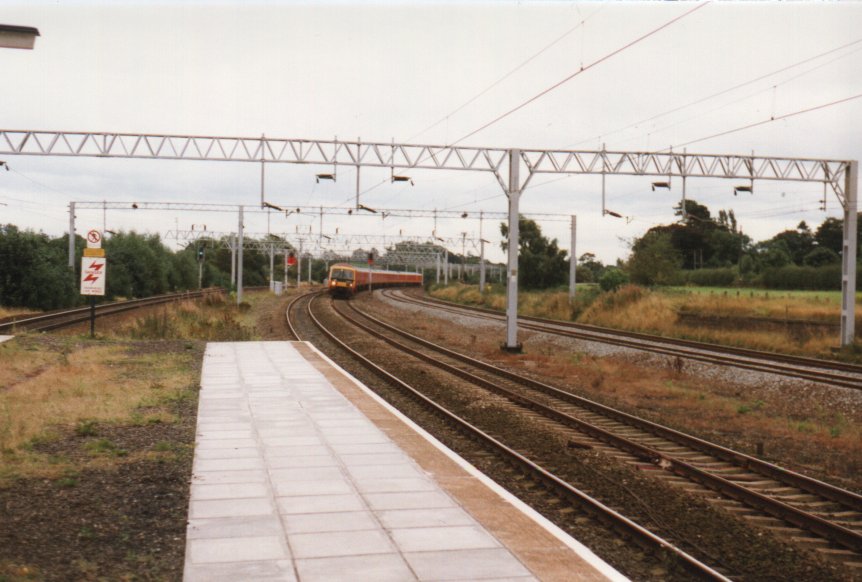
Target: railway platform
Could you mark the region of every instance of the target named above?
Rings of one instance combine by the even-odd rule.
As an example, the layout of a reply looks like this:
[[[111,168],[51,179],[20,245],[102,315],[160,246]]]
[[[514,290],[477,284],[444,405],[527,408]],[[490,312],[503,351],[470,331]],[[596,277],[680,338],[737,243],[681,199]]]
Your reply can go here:
[[[229,580],[367,581],[446,580],[622,580],[626,579],[574,539],[514,498],[305,342],[209,343],[203,365],[187,537],[184,577],[185,582]]]

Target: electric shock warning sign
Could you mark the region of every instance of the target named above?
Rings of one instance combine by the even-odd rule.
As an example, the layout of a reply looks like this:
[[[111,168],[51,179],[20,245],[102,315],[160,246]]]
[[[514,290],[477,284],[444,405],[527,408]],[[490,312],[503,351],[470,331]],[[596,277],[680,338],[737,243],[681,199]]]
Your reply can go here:
[[[81,282],[81,295],[92,295],[105,296],[106,267],[106,259],[95,257],[82,257]]]

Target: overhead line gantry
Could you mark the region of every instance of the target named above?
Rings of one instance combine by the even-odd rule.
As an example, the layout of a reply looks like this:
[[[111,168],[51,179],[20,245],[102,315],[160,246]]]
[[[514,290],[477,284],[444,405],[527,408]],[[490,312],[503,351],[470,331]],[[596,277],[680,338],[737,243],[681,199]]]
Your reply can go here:
[[[698,154],[686,152],[581,151],[409,144],[390,142],[322,140],[262,137],[234,137],[150,134],[19,130],[0,130],[0,154],[17,155],[251,162],[268,163],[339,165],[384,168],[397,169],[481,171],[493,174],[508,197],[509,240],[519,240],[518,223],[520,197],[535,174],[555,174],[617,175],[748,180],[752,184],[757,180],[821,183],[836,195],[844,211],[842,271],[841,345],[849,345],[854,340],[858,161],[742,155]],[[518,350],[517,333],[517,245],[508,245],[506,350]],[[266,203],[262,186],[260,204]],[[357,174],[357,208],[359,191]]]

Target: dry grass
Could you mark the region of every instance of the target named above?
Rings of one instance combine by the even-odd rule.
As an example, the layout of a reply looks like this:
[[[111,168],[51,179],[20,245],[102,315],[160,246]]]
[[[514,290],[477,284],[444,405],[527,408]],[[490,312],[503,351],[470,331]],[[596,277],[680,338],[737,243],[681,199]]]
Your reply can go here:
[[[579,293],[576,303],[569,306],[567,292],[519,292],[519,312],[524,315],[580,322],[600,326],[769,351],[834,358],[833,348],[838,344],[837,329],[816,325],[783,327],[786,321],[809,321],[815,323],[838,323],[840,306],[829,296],[821,294],[751,292],[726,290],[710,293],[688,292],[677,290],[654,290],[628,285],[614,292],[597,294]],[[433,296],[461,303],[479,305],[504,310],[506,300],[504,293],[491,293],[481,297],[476,288],[464,285],[454,285],[431,292]],[[681,319],[683,313],[694,314],[700,318],[716,318],[712,322],[705,319],[694,321]],[[850,352],[838,355],[851,361],[859,357]],[[862,330],[862,317],[857,322],[857,328]]]
[[[776,319],[792,319],[825,322],[836,322],[840,315],[840,303],[836,304],[828,298],[817,295],[786,295],[748,292],[727,290],[714,294],[688,293],[672,293],[666,295],[676,308],[685,311],[704,313],[720,317],[762,317]]]
[[[29,315],[40,313],[37,311],[24,308],[18,308],[4,307],[0,306],[0,319],[13,316],[20,315]]]
[[[519,312],[525,315],[554,319],[572,320],[581,306],[570,304],[567,291],[552,291],[550,292],[525,292],[519,293]],[[482,295],[476,286],[460,284],[456,284],[433,290],[430,295],[437,298],[469,305],[475,305],[501,311],[506,310],[506,296],[504,292],[492,292]]]
[[[142,316],[132,314],[122,323],[114,325],[104,333],[110,337],[117,338],[146,339],[196,339],[208,341],[241,341],[253,339],[253,324],[249,325],[249,309],[227,303],[222,295],[209,296],[204,302],[188,301],[169,305]]]
[[[93,422],[122,422],[151,420],[134,415],[141,406],[155,406],[163,399],[171,399],[194,384],[194,378],[186,369],[188,364],[178,356],[167,354],[129,355],[124,346],[78,345],[67,353],[36,352],[26,359],[18,353],[18,378],[0,391],[0,452],[14,451],[36,439],[50,439],[54,427],[77,428]],[[164,410],[153,410],[154,419],[166,420]],[[8,357],[3,349],[3,358]]]

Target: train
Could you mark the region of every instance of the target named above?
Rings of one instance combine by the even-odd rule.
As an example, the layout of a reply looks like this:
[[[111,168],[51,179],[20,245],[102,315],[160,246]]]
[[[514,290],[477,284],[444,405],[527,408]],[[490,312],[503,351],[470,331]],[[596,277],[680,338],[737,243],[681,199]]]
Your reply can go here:
[[[424,276],[420,273],[413,273],[370,269],[343,264],[335,264],[330,268],[328,282],[329,293],[332,297],[347,298],[354,296],[357,292],[371,288],[391,287],[422,286]]]

